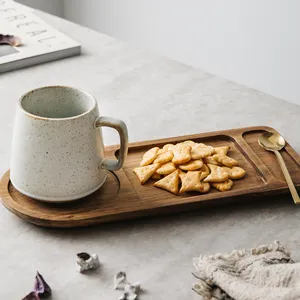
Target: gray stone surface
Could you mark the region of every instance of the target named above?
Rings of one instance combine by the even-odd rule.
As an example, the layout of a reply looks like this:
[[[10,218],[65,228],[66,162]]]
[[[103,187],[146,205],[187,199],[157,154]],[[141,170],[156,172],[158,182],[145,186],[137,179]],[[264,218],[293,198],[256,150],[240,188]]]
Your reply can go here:
[[[92,228],[65,230],[39,228],[24,222],[0,206],[0,250],[1,264],[0,299],[21,299],[32,287],[35,271],[39,270],[53,288],[54,299],[75,300],[105,300],[116,299],[121,293],[113,290],[113,276],[120,270],[126,271],[130,281],[140,281],[145,290],[140,299],[164,300],[200,299],[192,290],[192,258],[202,253],[211,253],[229,251],[237,248],[252,247],[278,239],[292,251],[295,260],[299,260],[300,234],[299,226],[300,208],[295,206],[289,196],[279,198],[220,207],[163,217],[108,224]],[[299,153],[300,149],[299,126],[300,106],[286,102],[145,51],[134,48],[124,42],[56,18],[42,14],[46,20],[83,44],[83,55],[0,75],[0,99],[1,103],[0,118],[1,131],[0,140],[0,168],[1,174],[9,168],[11,134],[16,102],[22,93],[39,86],[57,84],[69,85],[87,90],[98,99],[101,114],[121,118],[127,123],[131,141],[159,138],[252,125],[268,125],[279,130]],[[99,254],[102,265],[97,272],[85,276],[75,271],[75,253],[85,251]],[[104,136],[106,144],[117,143],[117,136],[112,130],[106,130]]]

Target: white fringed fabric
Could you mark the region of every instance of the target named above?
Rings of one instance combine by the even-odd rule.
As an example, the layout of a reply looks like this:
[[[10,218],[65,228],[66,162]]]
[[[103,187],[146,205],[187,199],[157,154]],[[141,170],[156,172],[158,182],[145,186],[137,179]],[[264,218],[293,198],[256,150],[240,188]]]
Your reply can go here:
[[[291,258],[287,250],[276,240],[273,244],[266,246],[266,245],[251,249],[237,250],[229,254],[218,254],[211,256],[201,256],[198,258],[194,258],[193,263],[197,271],[193,274],[198,280],[193,289],[206,300],[300,300],[300,263],[294,263]]]

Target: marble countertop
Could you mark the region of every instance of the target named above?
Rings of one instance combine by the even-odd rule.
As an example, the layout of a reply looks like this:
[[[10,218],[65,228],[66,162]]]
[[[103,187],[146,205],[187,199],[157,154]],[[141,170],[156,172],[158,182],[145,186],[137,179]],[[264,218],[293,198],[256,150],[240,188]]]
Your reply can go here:
[[[126,270],[130,281],[141,281],[144,291],[140,300],[191,299],[200,299],[191,289],[194,280],[191,274],[193,270],[192,258],[200,254],[230,251],[237,248],[251,247],[279,240],[291,250],[295,260],[299,260],[300,234],[299,226],[300,208],[295,206],[289,195],[257,202],[231,205],[161,217],[108,224],[90,228],[64,230],[39,228],[24,222],[0,206],[1,269],[0,299],[21,299],[32,287],[36,269],[41,272],[53,289],[53,299],[74,300],[104,300],[117,299],[120,293],[113,290],[112,279],[119,270]],[[83,44],[82,55],[0,75],[0,98],[1,102],[0,117],[1,132],[0,139],[0,170],[3,174],[9,167],[11,135],[16,102],[22,93],[40,86],[57,84],[69,85],[87,90],[97,98],[101,114],[122,119],[127,123],[131,142],[136,141],[247,126],[266,125],[276,128],[300,153],[300,106],[273,97],[132,46],[124,42],[52,16],[40,13],[45,20]],[[85,276],[76,272],[74,262],[76,253],[82,251],[100,254],[101,266],[97,272]],[[105,144],[112,144],[118,142],[117,135],[111,130],[104,130]]]

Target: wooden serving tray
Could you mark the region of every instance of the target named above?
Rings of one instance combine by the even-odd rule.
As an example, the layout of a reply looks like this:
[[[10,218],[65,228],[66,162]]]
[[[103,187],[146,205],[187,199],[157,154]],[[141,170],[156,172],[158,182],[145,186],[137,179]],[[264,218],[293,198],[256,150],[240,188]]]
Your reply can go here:
[[[107,180],[99,190],[89,196],[71,203],[55,204],[40,202],[23,195],[16,190],[9,180],[9,170],[3,177],[0,184],[0,194],[2,202],[7,209],[27,221],[41,226],[52,227],[72,227],[85,226],[100,223],[134,218],[139,217],[193,209],[204,203],[213,202],[223,203],[229,201],[240,201],[250,196],[281,193],[288,192],[288,188],[278,163],[274,154],[263,149],[259,146],[257,140],[259,135],[265,131],[276,131],[268,127],[250,127],[244,128],[170,138],[158,140],[133,143],[129,145],[128,157],[122,169],[116,172],[119,181],[110,173]],[[146,151],[154,146],[161,146],[167,143],[176,143],[185,140],[192,140],[205,143],[214,146],[220,146],[229,145],[231,149],[229,155],[238,161],[241,167],[245,169],[247,173],[244,179],[234,181],[233,190],[222,192],[211,189],[209,193],[205,194],[191,193],[177,196],[163,190],[153,187],[153,181],[149,180],[145,185],[141,185],[132,170],[139,165],[140,160]],[[300,188],[300,157],[288,143],[281,153],[293,180],[296,186]],[[106,155],[112,157],[118,155],[118,146],[111,146],[106,148]]]

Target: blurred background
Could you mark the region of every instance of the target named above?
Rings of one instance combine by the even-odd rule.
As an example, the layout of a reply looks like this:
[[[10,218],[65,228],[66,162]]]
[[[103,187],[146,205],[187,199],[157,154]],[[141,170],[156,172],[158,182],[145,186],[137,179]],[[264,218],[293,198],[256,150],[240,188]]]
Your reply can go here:
[[[300,1],[294,0],[225,0],[79,0],[17,0],[21,3],[50,13],[129,42],[133,45],[153,51],[167,57],[234,81],[283,99],[300,105],[300,78],[298,74],[300,67],[300,20],[299,16],[300,6]]]

